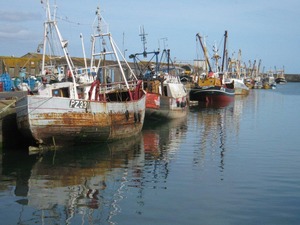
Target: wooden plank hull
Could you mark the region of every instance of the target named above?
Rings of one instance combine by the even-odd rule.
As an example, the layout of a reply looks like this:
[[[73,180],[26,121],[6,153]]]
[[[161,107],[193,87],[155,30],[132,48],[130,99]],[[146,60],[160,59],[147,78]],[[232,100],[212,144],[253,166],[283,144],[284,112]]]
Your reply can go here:
[[[145,107],[146,95],[142,96],[140,99],[126,102],[103,102],[83,100],[76,100],[68,98],[56,97],[31,96],[29,95],[16,102],[17,120],[17,125],[21,132],[28,138],[33,138],[39,144],[62,146],[79,142],[103,142],[116,140],[133,136],[139,134],[143,125],[145,113]]]

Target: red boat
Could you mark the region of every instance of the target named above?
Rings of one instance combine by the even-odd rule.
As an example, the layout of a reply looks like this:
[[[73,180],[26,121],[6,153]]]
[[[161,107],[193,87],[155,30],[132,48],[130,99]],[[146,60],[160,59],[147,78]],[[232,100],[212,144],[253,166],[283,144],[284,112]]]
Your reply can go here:
[[[223,73],[219,71],[218,61],[220,57],[218,54],[216,46],[214,49],[214,53],[213,58],[215,61],[215,65],[216,71],[212,73],[212,68],[209,61],[206,48],[202,40],[201,35],[197,34],[199,40],[205,56],[205,60],[208,67],[209,71],[208,73],[203,73],[197,77],[197,80],[191,88],[189,95],[189,100],[191,101],[204,102],[210,104],[218,105],[222,107],[226,106],[234,100],[235,92],[233,83],[225,84],[224,79]],[[227,37],[227,31],[225,31],[225,41]],[[226,40],[224,46],[224,55],[226,47]],[[224,63],[222,63],[222,67],[221,71],[223,71]]]
[[[208,87],[202,86],[198,86],[193,88],[190,90],[190,96],[189,94],[190,101],[195,101],[208,104],[211,105],[219,106],[220,107],[224,107],[231,103],[234,99],[235,94],[233,89],[221,86],[212,86]]]

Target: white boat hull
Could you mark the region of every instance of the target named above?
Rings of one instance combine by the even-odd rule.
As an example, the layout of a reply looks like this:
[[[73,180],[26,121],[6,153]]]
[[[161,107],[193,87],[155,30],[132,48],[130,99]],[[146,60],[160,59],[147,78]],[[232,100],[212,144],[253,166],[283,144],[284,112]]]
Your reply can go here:
[[[17,125],[21,132],[28,138],[33,138],[39,144],[63,146],[71,143],[84,142],[102,142],[115,140],[130,137],[138,134],[141,130],[143,125],[145,113],[145,105],[146,97],[145,95],[137,100],[125,102],[102,102],[83,100],[78,100],[60,97],[47,97],[41,96],[29,95],[17,101],[16,105],[17,119]]]

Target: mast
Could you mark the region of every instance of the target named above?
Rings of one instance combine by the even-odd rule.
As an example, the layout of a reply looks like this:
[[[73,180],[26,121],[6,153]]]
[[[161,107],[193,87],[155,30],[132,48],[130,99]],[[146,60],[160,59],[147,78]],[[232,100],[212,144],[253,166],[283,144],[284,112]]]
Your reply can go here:
[[[83,37],[82,33],[81,32],[80,36],[82,47],[84,59],[85,66],[85,70],[87,73],[87,63],[85,51]]]
[[[204,45],[202,41],[202,38],[198,32],[196,35],[198,38],[201,45],[202,49],[204,53],[205,60],[208,66],[209,70],[209,71],[213,71],[212,70],[207,54],[207,51],[205,46]]]
[[[46,6],[46,13],[47,21],[44,22],[44,32],[43,49],[42,70],[42,75],[45,75],[45,59],[47,48],[47,44],[49,44],[49,48],[52,50],[54,43],[51,43],[51,41],[54,42],[53,38],[53,29],[56,33],[56,35],[59,41],[61,49],[62,50],[68,66],[70,72],[72,77],[74,87],[76,87],[76,84],[74,72],[74,65],[69,54],[67,49],[68,43],[68,41],[63,39],[61,34],[58,28],[56,18],[56,5],[55,8],[53,18],[51,17],[51,13],[50,9],[49,0],[46,0],[45,4]],[[76,88],[73,88],[75,98],[76,97],[77,99],[77,92]],[[40,3],[44,4],[43,1]]]
[[[167,49],[167,72],[169,75],[170,69],[170,49]]]
[[[112,55],[115,59],[118,65],[120,72],[128,90],[131,90],[130,89],[127,79],[120,61],[120,59],[118,53],[126,63],[127,66],[131,73],[134,77],[136,80],[136,77],[126,61],[120,50],[117,46],[112,37],[111,33],[109,32],[108,25],[104,20],[100,12],[100,7],[97,7],[96,15],[97,19],[97,23],[96,28],[97,33],[93,35],[92,36],[92,62],[94,61],[96,56],[100,57],[98,65],[96,69],[97,73],[99,70],[102,63],[103,80],[104,79],[106,78],[105,69],[105,63],[106,55]],[[95,52],[96,43],[100,43],[100,52]],[[133,100],[133,97],[131,92],[129,91],[130,99]],[[99,42],[95,42],[98,37]]]
[[[257,74],[259,77],[260,72],[261,60],[260,58],[257,70]]]
[[[42,69],[41,74],[44,75],[45,75],[45,57],[46,53],[47,39],[47,34],[48,30],[49,22],[51,18],[50,8],[49,3],[49,1],[47,0],[45,4],[46,4],[46,15],[47,21],[44,22],[44,29],[43,44],[43,48],[42,65]],[[42,4],[44,3],[42,2],[41,2]]]
[[[139,36],[141,36],[141,40],[143,44],[143,52],[141,53],[130,54],[129,57],[133,59],[135,67],[135,70],[139,72],[141,77],[142,76],[143,76],[146,67],[143,67],[143,63],[141,59],[140,59],[137,57],[141,55],[145,58],[147,58],[149,54],[153,54],[151,59],[148,61],[147,66],[149,66],[153,58],[155,57],[155,73],[157,74],[159,70],[159,62],[158,57],[160,52],[159,50],[157,51],[147,52],[147,48],[146,45],[147,41],[146,40],[146,36],[147,34],[145,33],[144,26],[140,26],[140,32]],[[139,65],[139,62],[141,62],[141,65]],[[162,55],[164,53],[163,51]]]
[[[212,58],[215,60],[215,71],[213,72],[220,72],[219,69],[219,59],[221,58],[218,53],[218,49],[216,45],[217,44],[214,44],[213,49],[213,51],[214,53]]]
[[[227,46],[227,39],[228,35],[227,34],[227,30],[225,30],[224,39],[224,47],[223,52],[222,63],[221,72],[224,72],[224,69],[225,57]]]
[[[143,57],[146,58],[147,56],[147,50],[146,46],[147,42],[146,39],[146,35],[147,35],[144,30],[144,26],[141,26],[140,28],[140,32],[139,36],[141,36],[141,40],[143,44],[143,51],[144,49],[143,53]]]
[[[237,68],[238,66],[237,70],[239,74],[238,75],[240,79],[240,75],[243,74],[244,76],[241,63],[242,59],[241,53],[242,55],[241,49],[239,49],[238,53],[237,64]]]
[[[259,76],[258,75],[255,71],[256,61],[255,59],[253,65],[251,72],[251,76],[253,79],[253,73],[255,73],[255,77]]]

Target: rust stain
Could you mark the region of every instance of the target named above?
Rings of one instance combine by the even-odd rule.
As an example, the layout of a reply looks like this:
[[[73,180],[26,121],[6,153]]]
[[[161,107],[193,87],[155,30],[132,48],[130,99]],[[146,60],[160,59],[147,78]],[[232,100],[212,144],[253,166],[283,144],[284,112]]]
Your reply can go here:
[[[62,114],[56,113],[44,113],[33,119],[31,119],[31,129],[33,137],[37,142],[52,145],[54,140],[56,145],[64,145],[68,142],[100,142],[128,137],[137,134],[141,131],[143,124],[142,111],[134,113],[130,112],[108,114],[106,113],[99,114],[70,112]],[[29,126],[27,125],[23,133],[29,133]],[[19,122],[23,124],[28,124],[28,120],[23,120]]]
[[[47,113],[39,114],[39,116],[36,120],[43,121],[47,121],[48,125],[60,125],[81,126],[109,126],[110,124],[127,125],[134,123],[140,122],[138,116],[133,113],[129,113],[123,112],[125,113],[103,114],[80,113],[76,113],[72,112],[70,113],[66,113],[62,114],[56,113]]]

